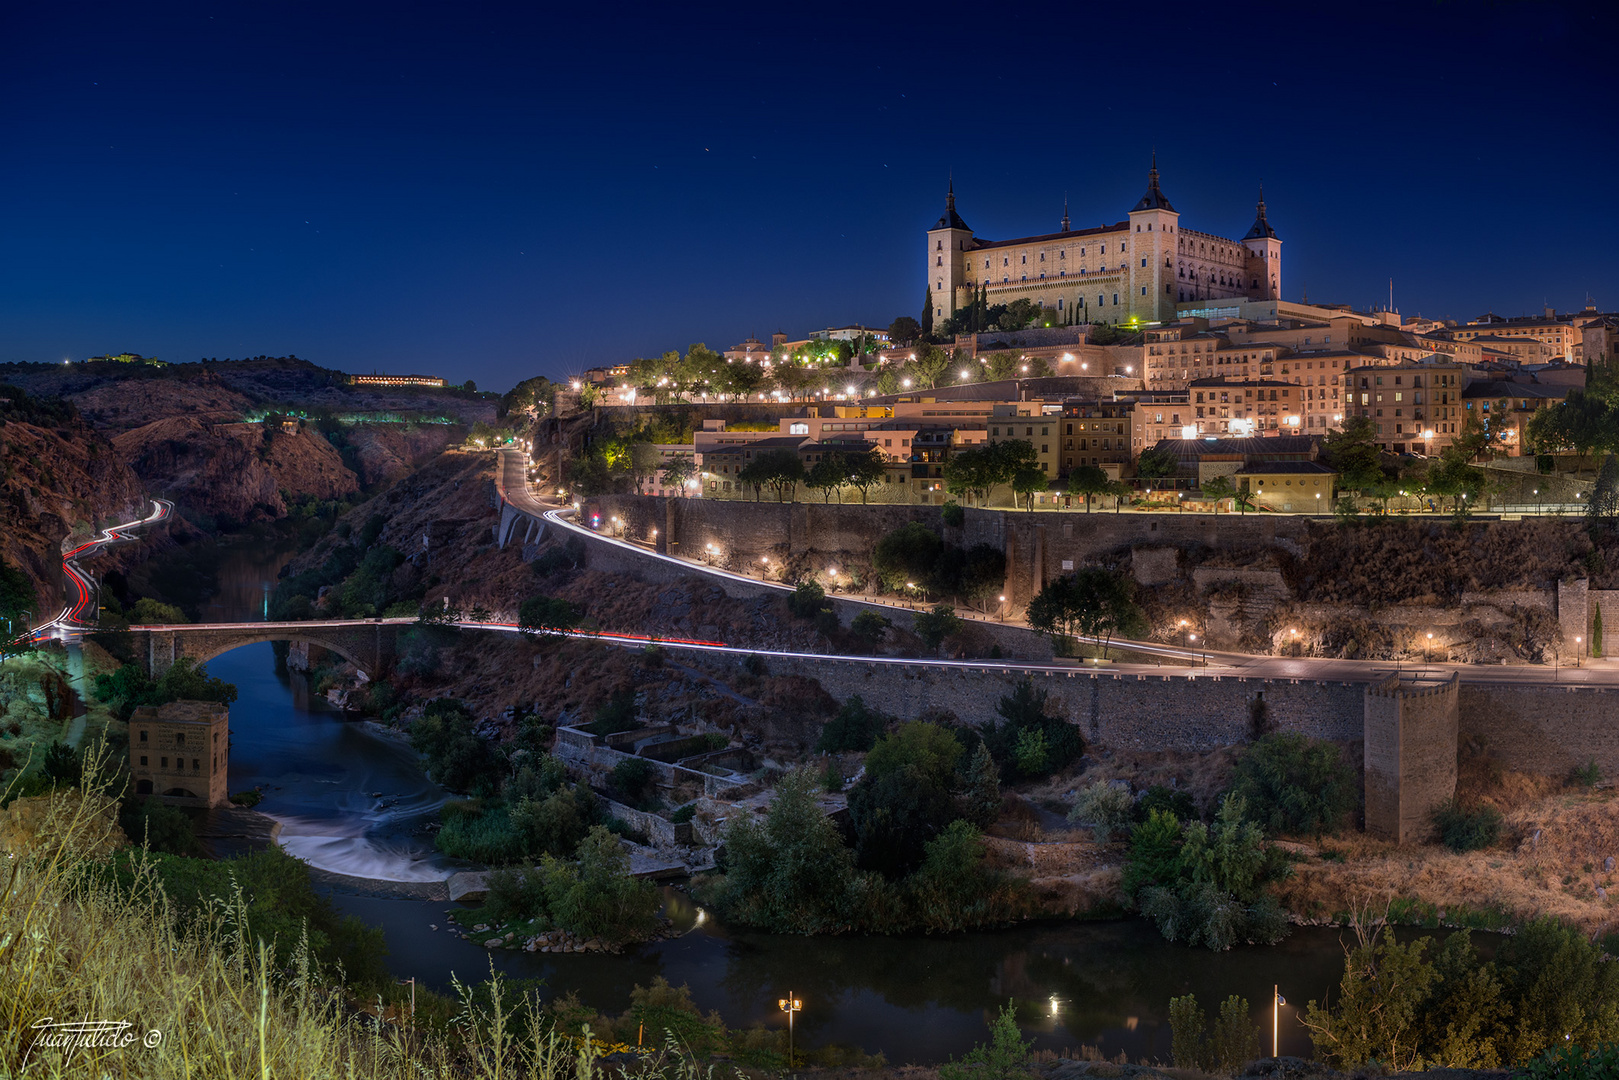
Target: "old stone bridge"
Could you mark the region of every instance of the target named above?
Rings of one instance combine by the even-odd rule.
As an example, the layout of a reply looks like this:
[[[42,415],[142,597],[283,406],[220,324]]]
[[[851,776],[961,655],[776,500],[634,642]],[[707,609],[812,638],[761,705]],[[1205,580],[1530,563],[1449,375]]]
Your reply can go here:
[[[130,631],[138,654],[151,677],[161,677],[180,657],[202,663],[232,649],[246,645],[270,641],[298,642],[319,646],[342,656],[371,677],[378,676],[395,655],[398,632],[415,624],[416,620],[411,618],[362,620],[328,620],[289,622],[213,623],[208,624],[133,626]]]

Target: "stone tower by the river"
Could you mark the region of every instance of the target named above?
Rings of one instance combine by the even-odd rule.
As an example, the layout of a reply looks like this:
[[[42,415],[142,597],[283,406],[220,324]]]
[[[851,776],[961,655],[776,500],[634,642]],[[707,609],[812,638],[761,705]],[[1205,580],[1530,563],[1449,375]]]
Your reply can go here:
[[[226,705],[208,701],[184,700],[158,706],[137,708],[129,721],[130,769],[136,793],[179,805],[217,808],[228,804],[229,711]]]

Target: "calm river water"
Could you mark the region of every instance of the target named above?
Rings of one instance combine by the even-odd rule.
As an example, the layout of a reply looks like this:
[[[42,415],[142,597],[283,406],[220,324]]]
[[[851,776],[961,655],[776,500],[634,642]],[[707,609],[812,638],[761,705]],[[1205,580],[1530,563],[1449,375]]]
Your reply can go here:
[[[577,990],[586,1003],[613,1013],[628,1007],[631,988],[661,975],[674,984],[688,984],[699,1007],[718,1010],[733,1026],[782,1022],[775,1000],[790,990],[805,1001],[797,1025],[801,1046],[835,1041],[885,1053],[890,1062],[939,1062],[983,1040],[996,1009],[1013,999],[1026,1034],[1046,1049],[1098,1045],[1106,1054],[1169,1057],[1169,998],[1194,991],[1209,1013],[1230,993],[1248,998],[1269,1037],[1271,987],[1278,983],[1288,1003],[1281,1011],[1281,1052],[1309,1054],[1296,1008],[1335,989],[1344,958],[1338,930],[1299,929],[1281,946],[1216,954],[1167,944],[1143,922],[1056,923],[943,938],[816,939],[730,930],[676,889],[667,889],[668,912],[688,933],[617,956],[528,954],[484,949],[438,930],[450,905],[331,892],[338,907],[386,930],[393,972],[445,989],[452,972],[471,982],[488,976],[490,964],[514,976],[543,978],[555,993]],[[349,875],[401,880],[442,879],[453,867],[417,832],[444,798],[404,744],[349,721],[310,697],[300,677],[277,671],[270,645],[237,649],[210,662],[210,671],[240,687],[231,718],[231,791],[263,787],[262,811],[284,821],[283,845],[313,865]],[[221,590],[207,602],[207,620],[264,618],[265,598],[291,552],[257,540],[220,548],[216,574]]]

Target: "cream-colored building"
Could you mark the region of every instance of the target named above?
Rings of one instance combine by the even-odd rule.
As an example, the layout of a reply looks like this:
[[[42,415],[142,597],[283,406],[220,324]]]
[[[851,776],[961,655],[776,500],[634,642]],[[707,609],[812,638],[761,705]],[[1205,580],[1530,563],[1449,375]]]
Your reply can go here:
[[[1435,456],[1451,444],[1466,417],[1461,394],[1469,382],[1470,370],[1466,365],[1438,359],[1386,366],[1370,366],[1351,369],[1342,375],[1346,414],[1370,418],[1376,423],[1376,439],[1383,449],[1396,454],[1413,453]]]
[[[158,706],[136,708],[129,722],[130,771],[136,794],[182,805],[217,808],[228,804],[229,714],[227,705],[207,701],[183,700]]]
[[[1548,348],[1544,360],[1562,359],[1566,362],[1575,362],[1581,340],[1580,330],[1571,319],[1558,318],[1549,315],[1541,318],[1503,318],[1492,315],[1452,328],[1448,334],[1458,341],[1470,341],[1482,338],[1499,339],[1491,344],[1502,349],[1501,341],[1521,341],[1530,340],[1542,343]],[[1525,362],[1539,362],[1525,357]]]
[[[977,237],[958,212],[951,183],[943,216],[927,233],[926,280],[934,305],[934,318],[941,321],[971,302],[981,288],[992,306],[1026,298],[1060,313],[1065,322],[1131,324],[1174,322],[1177,303],[1216,299],[1274,299],[1281,295],[1281,242],[1267,220],[1262,191],[1254,224],[1240,241],[1181,227],[1180,216],[1161,190],[1155,155],[1146,192],[1123,221],[1075,230],[1065,209],[1058,232],[1000,241]]]

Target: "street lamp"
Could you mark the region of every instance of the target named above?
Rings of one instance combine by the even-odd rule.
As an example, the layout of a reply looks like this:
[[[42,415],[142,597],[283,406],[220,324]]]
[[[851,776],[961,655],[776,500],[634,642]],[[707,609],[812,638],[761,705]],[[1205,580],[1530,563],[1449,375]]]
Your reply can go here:
[[[778,1000],[778,1005],[781,1010],[787,1013],[789,1022],[789,1069],[793,1066],[794,1051],[793,1047],[794,1029],[794,1014],[802,1009],[802,1001],[793,996],[789,990],[789,997]]]
[[[1577,649],[1576,654],[1576,667],[1581,666],[1581,658],[1583,651],[1583,637],[1577,635],[1576,640]]]
[[[1286,1000],[1279,994],[1279,985],[1273,985],[1273,1059],[1279,1056],[1279,1008]]]
[[[1434,636],[1432,632],[1428,632],[1426,635],[1425,662],[1431,662],[1432,641]]]

